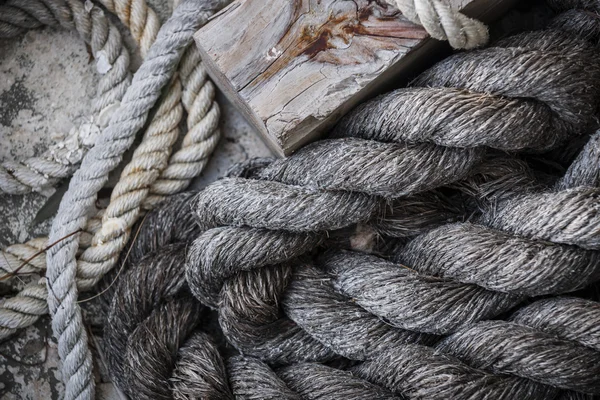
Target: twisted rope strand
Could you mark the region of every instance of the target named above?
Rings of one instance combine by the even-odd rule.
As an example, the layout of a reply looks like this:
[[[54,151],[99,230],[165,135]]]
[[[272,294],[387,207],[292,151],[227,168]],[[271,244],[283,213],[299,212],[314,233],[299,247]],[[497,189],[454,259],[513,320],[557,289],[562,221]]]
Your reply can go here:
[[[178,76],[175,80],[181,79],[183,87],[183,104],[188,114],[187,120],[188,132],[184,138],[181,149],[171,156],[167,169],[162,171],[160,178],[153,183],[150,189],[150,193],[144,201],[143,209],[151,209],[164,200],[165,196],[174,194],[186,189],[192,179],[201,173],[220,138],[220,132],[217,127],[220,114],[218,105],[214,99],[214,86],[207,78],[205,69],[201,62],[200,55],[195,46],[189,46],[181,61]],[[103,5],[116,14],[122,22],[130,28],[143,56],[156,36],[160,24],[155,12],[146,4],[145,0],[101,0]],[[228,4],[231,0],[216,0],[211,2],[212,6],[200,15],[200,18],[207,18],[217,10]]]
[[[101,4],[118,17],[123,24],[129,28],[133,38],[138,45],[142,58],[145,58],[151,46],[154,42],[156,38],[161,25],[160,21],[156,13],[152,8],[148,6],[146,0],[100,0]]]
[[[227,384],[223,363],[218,352],[207,335],[195,330],[201,308],[186,292],[183,264],[185,243],[164,244],[156,253],[151,253],[125,274],[118,282],[108,316],[106,338],[107,360],[112,377],[127,394],[143,399],[172,398],[233,398]]]
[[[140,214],[135,205],[143,201],[145,209],[152,209],[166,197],[185,188],[191,179],[199,174],[203,168],[208,157],[218,142],[218,131],[215,131],[218,120],[218,106],[214,99],[214,88],[211,82],[206,80],[204,68],[199,65],[194,69],[192,64],[198,64],[199,56],[196,51],[190,52],[195,47],[190,46],[187,53],[194,53],[192,57],[188,56],[186,66],[181,69],[192,69],[194,85],[187,96],[187,101],[191,102],[196,111],[192,111],[188,119],[198,123],[184,140],[184,147],[179,152],[190,152],[190,148],[200,144],[200,152],[194,152],[192,163],[175,162],[176,154],[170,159],[177,171],[170,174],[173,179],[179,179],[174,186],[166,182],[168,187],[162,190],[162,194],[144,198],[144,194],[152,191],[156,183],[152,183],[156,177],[158,172],[162,173],[166,164],[165,157],[151,157],[157,153],[168,156],[168,150],[173,143],[179,120],[178,100],[181,96],[178,80],[172,82],[167,96],[161,100],[161,104],[133,157],[123,173],[122,178],[113,191],[113,199],[106,213],[108,219],[102,224],[102,215],[89,221],[96,225],[93,230],[87,229],[92,235],[83,233],[80,242],[80,249],[84,252],[78,256],[78,270],[77,283],[79,290],[87,290],[93,287],[104,274],[114,266],[120,252],[127,242],[131,227]],[[36,322],[28,314],[18,315],[18,310],[11,312],[11,318],[21,318],[20,326],[24,327]],[[16,262],[10,252],[21,250],[19,244],[7,248],[9,264]],[[208,130],[202,116],[206,114],[206,106],[211,100],[213,104],[208,116]],[[36,262],[40,264],[40,269],[45,269],[45,258],[41,256],[36,258]],[[0,314],[0,326],[10,324],[8,320],[3,319]],[[214,133],[206,140],[202,139],[210,132]],[[213,11],[207,11],[203,15],[210,15]],[[27,272],[31,268],[24,268],[21,272]],[[21,297],[12,300],[17,303]],[[118,223],[125,221],[125,225]],[[45,242],[45,238],[38,239]],[[105,232],[100,232],[101,227]]]
[[[92,241],[92,246],[87,249],[80,255],[77,266],[78,287],[82,290],[88,290],[94,286],[100,278],[114,266],[121,251],[125,246],[129,238],[132,227],[139,217],[141,210],[141,204],[146,197],[152,184],[158,177],[161,171],[166,168],[171,148],[175,142],[179,133],[178,126],[182,116],[182,108],[180,104],[181,91],[178,81],[174,81],[167,91],[167,95],[160,104],[158,109],[141,142],[134,152],[131,160],[122,172],[119,180],[111,194],[111,201],[104,215],[102,227],[96,234]]]
[[[0,340],[7,338],[22,328],[29,326],[36,322],[40,317],[48,313],[47,296],[46,284],[44,278],[40,282],[29,285],[19,292],[15,297],[4,300],[0,309]]]
[[[206,78],[206,73],[200,62],[199,54],[195,46],[190,46],[182,59],[182,69],[186,92],[183,103],[188,111],[188,124],[190,128],[183,141],[182,148],[169,159],[170,150],[178,135],[178,128],[183,110],[180,104],[181,94],[181,84],[179,78],[174,78],[153,119],[141,143],[134,153],[131,161],[122,173],[120,180],[112,192],[111,201],[104,218],[102,229],[94,238],[92,246],[81,255],[78,264],[78,285],[81,290],[90,289],[114,266],[119,254],[129,239],[131,228],[140,215],[142,206],[147,209],[152,208],[166,197],[185,189],[191,180],[201,172],[220,138],[217,129],[219,115],[218,106],[214,100],[214,88]],[[198,16],[201,25],[217,10],[209,7],[220,2],[208,2]],[[144,14],[150,15],[138,0],[132,5],[143,10]],[[120,9],[119,16],[123,19],[123,4],[110,4]],[[134,17],[124,21],[134,30]],[[133,32],[140,41],[144,38]],[[149,28],[143,32],[151,32]]]
[[[195,296],[206,304],[219,308],[222,326],[229,338],[237,347],[257,356],[287,359],[288,355],[257,348],[253,338],[259,337],[234,328],[238,322],[247,327],[253,326],[239,308],[241,302],[227,301],[223,286],[228,281],[241,279],[236,272],[242,269],[246,271],[268,265],[278,265],[286,260],[310,251],[323,239],[322,232],[366,221],[377,215],[378,203],[364,194],[396,197],[401,187],[409,187],[408,193],[440,185],[435,171],[433,184],[422,170],[438,163],[431,161],[430,155],[445,148],[423,146],[408,166],[402,166],[387,175],[385,168],[394,168],[402,158],[399,154],[384,160],[380,155],[362,158],[366,147],[390,149],[388,144],[361,139],[337,139],[318,142],[303,149],[288,159],[274,162],[257,173],[264,181],[237,179],[217,182],[198,195],[197,212],[203,230],[226,225],[204,233],[194,243],[188,259],[187,279]],[[577,271],[584,272],[572,286],[560,288],[564,290],[573,289],[596,279],[595,256],[580,250],[573,250],[574,254],[584,254],[573,260],[564,254],[564,258],[579,265]],[[288,321],[282,323],[289,333],[264,340],[285,340],[273,346],[277,349],[295,349],[286,340],[298,340],[297,348],[302,350],[309,341],[296,334],[296,325]],[[571,277],[561,271],[557,261],[548,271],[562,277],[553,289],[569,284]],[[351,113],[347,120],[361,121],[361,117]],[[267,302],[278,303],[277,296],[273,295]],[[455,166],[463,160],[441,163]],[[405,145],[401,149],[405,153],[413,149]],[[475,314],[468,317],[477,320],[484,317]],[[232,284],[228,289],[239,288],[243,284]],[[436,271],[422,271],[436,277]],[[551,127],[556,119],[552,118],[547,121]],[[517,296],[531,293],[514,291]],[[246,338],[251,344],[246,346],[242,343]],[[472,62],[461,57],[460,63]],[[232,320],[237,316],[243,316],[241,321]],[[315,357],[314,353],[306,353],[306,357]],[[412,170],[419,176],[410,176]],[[252,345],[258,352],[252,353]],[[257,209],[256,204],[265,205]],[[469,240],[479,239],[476,235]],[[265,297],[256,293],[257,298]],[[320,351],[319,356],[327,355]],[[257,280],[259,275],[253,271]],[[237,307],[231,310],[226,307]]]
[[[150,188],[150,193],[144,202],[143,208],[148,209],[153,207],[164,200],[165,196],[180,192],[188,187],[192,179],[201,173],[220,139],[221,135],[218,125],[220,114],[220,108],[215,99],[215,89],[211,81],[207,79],[206,69],[202,63],[197,48],[193,45],[188,48],[181,61],[179,72],[184,87],[183,96],[183,104],[188,114],[187,121],[188,131],[182,142],[180,149],[173,154],[169,160],[169,164]]]
[[[38,299],[44,299],[44,307],[37,303],[33,310],[30,305],[32,301],[29,287],[25,288],[15,296],[6,300],[0,304],[0,340],[6,339],[18,330],[34,324],[41,317],[48,314],[47,300],[48,294],[47,284],[45,280],[33,285]],[[46,248],[49,242],[48,238],[40,237],[29,241],[23,244],[18,244],[7,247],[4,251],[0,251],[0,272],[10,279],[14,271],[20,267],[19,274],[33,273],[44,274],[46,269],[46,253],[37,254]],[[84,230],[80,234],[80,252],[91,246],[93,237],[101,227],[102,219],[105,209],[99,209],[96,215],[89,219]],[[19,328],[12,328],[15,324]]]

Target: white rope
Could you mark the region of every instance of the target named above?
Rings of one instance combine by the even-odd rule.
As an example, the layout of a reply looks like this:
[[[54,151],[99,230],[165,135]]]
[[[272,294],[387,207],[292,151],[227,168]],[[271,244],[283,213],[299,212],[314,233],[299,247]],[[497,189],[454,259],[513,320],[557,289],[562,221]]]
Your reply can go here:
[[[489,39],[489,34],[486,25],[479,21],[468,17],[457,10],[454,10],[445,0],[387,0],[391,5],[396,5],[405,17],[412,22],[422,26],[429,34],[433,38],[440,40],[448,41],[451,46],[456,49],[471,49],[485,45]]]

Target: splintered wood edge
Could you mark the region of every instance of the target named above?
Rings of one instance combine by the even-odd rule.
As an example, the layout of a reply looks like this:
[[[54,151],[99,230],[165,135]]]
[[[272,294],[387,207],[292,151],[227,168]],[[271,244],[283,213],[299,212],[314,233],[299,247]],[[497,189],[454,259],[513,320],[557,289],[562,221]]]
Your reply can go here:
[[[319,138],[323,133],[334,125],[341,117],[358,104],[390,89],[390,82],[401,81],[423,69],[423,65],[427,65],[431,60],[431,54],[438,54],[441,49],[448,48],[446,43],[428,38],[421,40],[397,61],[350,98],[343,102],[325,118],[318,120],[313,117],[306,118],[303,123],[309,118],[314,118],[314,123],[308,130],[297,130],[301,123],[296,126],[291,134],[276,136],[268,131],[264,121],[251,109],[247,102],[242,99],[240,94],[229,79],[225,76],[213,58],[202,45],[202,28],[194,36],[203,61],[209,75],[226,96],[250,123],[256,128],[267,144],[277,155],[283,157],[290,154],[304,145]],[[495,20],[515,4],[517,0],[450,0],[452,4],[467,15],[487,23]],[[234,2],[211,18],[212,24],[218,23],[220,16],[228,13],[240,6],[240,2]]]

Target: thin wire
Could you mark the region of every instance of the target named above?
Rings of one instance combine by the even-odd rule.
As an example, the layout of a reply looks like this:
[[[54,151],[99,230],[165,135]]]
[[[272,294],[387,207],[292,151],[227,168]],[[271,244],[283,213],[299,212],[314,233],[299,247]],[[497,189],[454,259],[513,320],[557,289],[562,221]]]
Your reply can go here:
[[[96,298],[101,296],[109,290],[115,283],[121,274],[128,258],[132,250],[134,244],[137,239],[148,214],[145,214],[135,234],[125,257],[121,265],[115,278],[111,281],[110,285],[100,292],[88,298],[77,301],[78,305],[79,304],[90,301]]]
[[[83,229],[79,229],[61,238],[44,248],[40,250],[33,255],[27,259],[17,268],[4,276],[0,277],[0,281],[2,281],[11,278],[9,277],[17,276],[17,274],[22,268],[28,264],[34,259],[42,254],[62,241],[74,235],[83,231]],[[6,259],[6,255],[4,255],[5,259],[8,265],[8,260]]]

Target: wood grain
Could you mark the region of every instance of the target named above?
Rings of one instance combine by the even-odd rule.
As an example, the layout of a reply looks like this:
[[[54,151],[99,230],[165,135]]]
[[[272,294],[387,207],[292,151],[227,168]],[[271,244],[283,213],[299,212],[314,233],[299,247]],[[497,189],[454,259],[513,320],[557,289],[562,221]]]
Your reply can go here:
[[[405,20],[397,9],[380,0],[237,0],[215,17],[196,34],[195,38],[212,78],[253,125],[260,131],[272,148],[280,154],[288,154],[329,128],[346,112],[357,103],[381,90],[391,76],[395,76],[435,47],[423,29]],[[487,1],[481,12],[497,8],[507,1]],[[477,2],[468,0],[451,0],[462,7]]]

